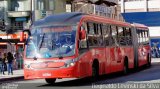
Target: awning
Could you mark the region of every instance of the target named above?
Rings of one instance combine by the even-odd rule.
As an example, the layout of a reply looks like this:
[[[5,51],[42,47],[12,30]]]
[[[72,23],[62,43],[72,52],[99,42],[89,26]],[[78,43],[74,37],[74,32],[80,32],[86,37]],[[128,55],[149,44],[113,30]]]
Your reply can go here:
[[[134,23],[132,22],[144,24],[148,26],[160,26],[160,12],[136,12],[132,13],[122,13],[123,16],[126,22],[127,22]]]
[[[11,39],[20,39],[20,35],[18,34],[7,34],[9,35],[5,34],[0,34],[0,38],[3,39],[8,39],[6,40]]]
[[[25,17],[19,17],[14,19],[16,20],[14,21],[27,21],[27,18]]]
[[[106,3],[104,4],[117,5],[118,3],[118,1],[116,0],[72,0],[75,2],[90,2],[100,5],[98,4]]]

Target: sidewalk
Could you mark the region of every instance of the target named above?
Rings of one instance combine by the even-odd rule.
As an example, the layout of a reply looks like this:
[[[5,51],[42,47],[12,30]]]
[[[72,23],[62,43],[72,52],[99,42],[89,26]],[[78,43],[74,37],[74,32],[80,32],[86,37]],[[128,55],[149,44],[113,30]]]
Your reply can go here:
[[[151,61],[153,63],[155,63],[160,62],[160,58],[152,58]]]
[[[0,75],[0,82],[5,81],[15,80],[19,79],[23,79],[24,78],[24,74],[23,70],[14,70],[13,73],[13,75],[9,74],[11,75],[8,75],[8,71],[5,71],[5,75],[1,74]]]

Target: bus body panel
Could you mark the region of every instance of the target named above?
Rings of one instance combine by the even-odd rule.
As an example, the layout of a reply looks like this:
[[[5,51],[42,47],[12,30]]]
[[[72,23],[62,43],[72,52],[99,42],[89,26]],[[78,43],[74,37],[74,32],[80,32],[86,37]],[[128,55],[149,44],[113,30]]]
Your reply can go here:
[[[149,53],[150,47],[146,45],[147,46],[140,46],[138,51],[139,57],[138,55],[139,59],[139,66],[141,66],[147,64],[148,60],[147,59],[150,53],[150,51]]]

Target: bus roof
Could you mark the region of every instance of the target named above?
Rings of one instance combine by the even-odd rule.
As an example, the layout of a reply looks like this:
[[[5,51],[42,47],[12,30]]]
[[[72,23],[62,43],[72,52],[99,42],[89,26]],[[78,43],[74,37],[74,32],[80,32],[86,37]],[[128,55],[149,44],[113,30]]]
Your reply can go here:
[[[148,30],[148,26],[147,26],[143,24],[137,23],[133,23],[132,26],[134,26],[136,28],[141,29]]]
[[[101,16],[93,15],[86,14],[78,12],[71,12],[69,13],[65,13],[52,15],[48,16],[43,19],[37,21],[32,25],[35,26],[46,26],[55,24],[57,25],[66,23],[67,24],[74,24],[81,21],[81,19],[85,19],[89,21],[94,21],[100,23],[105,23],[118,25],[125,26],[132,26],[128,23],[124,22],[115,20]]]
[[[131,24],[126,22],[120,21],[110,18],[104,17],[104,16],[90,15],[84,15],[83,17],[85,20],[85,18],[89,20],[98,22],[99,23],[103,23],[117,25],[122,26],[131,27]]]
[[[80,21],[80,20],[84,14],[84,13],[75,12],[73,13],[66,13],[51,15],[46,17],[42,19],[35,22],[34,23],[33,25],[36,26],[42,26],[45,25],[43,26],[47,25],[60,24],[68,23],[66,24],[73,24]]]

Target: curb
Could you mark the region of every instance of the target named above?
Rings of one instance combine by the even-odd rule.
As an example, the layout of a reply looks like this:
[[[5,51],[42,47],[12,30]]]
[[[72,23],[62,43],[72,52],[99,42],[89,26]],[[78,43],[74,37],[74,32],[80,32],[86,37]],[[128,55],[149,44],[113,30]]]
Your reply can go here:
[[[24,76],[19,76],[15,77],[5,78],[0,79],[0,83],[2,83],[6,81],[17,81],[21,79],[24,79]]]

